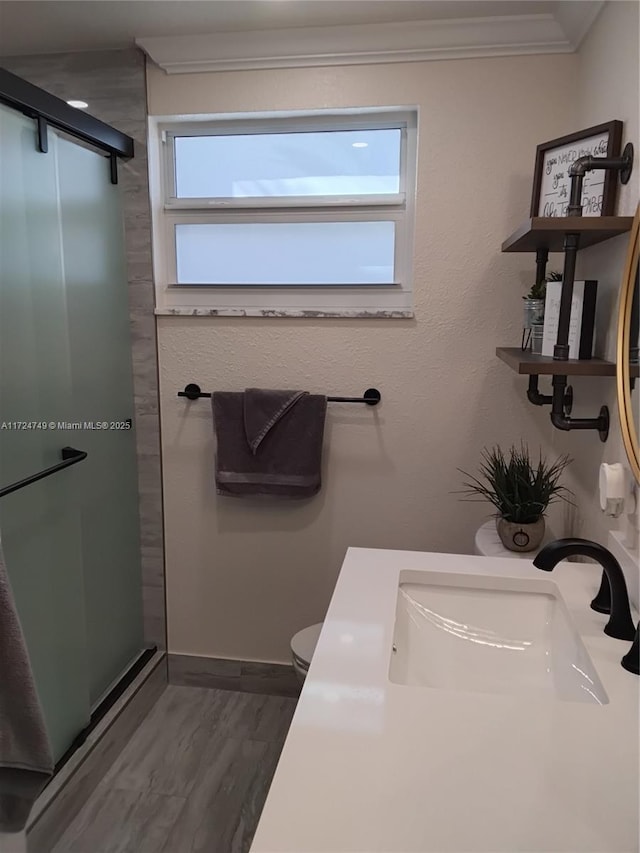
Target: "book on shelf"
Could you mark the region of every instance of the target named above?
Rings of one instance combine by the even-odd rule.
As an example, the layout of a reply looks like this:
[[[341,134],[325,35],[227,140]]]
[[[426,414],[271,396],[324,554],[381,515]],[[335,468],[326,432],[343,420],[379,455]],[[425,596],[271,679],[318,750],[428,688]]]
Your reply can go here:
[[[569,330],[569,359],[591,359],[593,355],[597,288],[597,280],[574,281]],[[542,355],[552,356],[557,339],[562,285],[561,281],[547,281],[543,332]]]

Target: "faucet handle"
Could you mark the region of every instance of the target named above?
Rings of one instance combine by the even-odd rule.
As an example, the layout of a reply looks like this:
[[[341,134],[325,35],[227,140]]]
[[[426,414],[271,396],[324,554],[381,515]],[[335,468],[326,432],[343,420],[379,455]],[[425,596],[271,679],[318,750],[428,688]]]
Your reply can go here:
[[[639,621],[636,631],[632,646],[628,653],[622,658],[621,663],[622,667],[628,671],[637,675],[640,675],[640,623]]]

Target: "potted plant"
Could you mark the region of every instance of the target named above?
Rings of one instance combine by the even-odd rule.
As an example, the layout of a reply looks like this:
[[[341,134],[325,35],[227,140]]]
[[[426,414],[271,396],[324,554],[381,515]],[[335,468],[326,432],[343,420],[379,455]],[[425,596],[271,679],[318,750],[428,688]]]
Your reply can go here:
[[[543,540],[545,529],[545,514],[549,506],[558,500],[564,500],[570,503],[570,491],[560,484],[560,477],[570,460],[568,456],[561,456],[550,464],[540,455],[536,463],[532,460],[527,446],[523,444],[520,448],[512,447],[507,455],[499,446],[483,450],[478,477],[459,469],[468,479],[464,484],[465,488],[461,493],[468,496],[466,500],[488,500],[496,509],[496,527],[502,542],[507,549],[518,552],[534,551]]]
[[[544,318],[547,283],[553,281],[562,281],[562,273],[555,271],[551,271],[542,282],[533,285],[528,295],[524,297],[525,303],[524,315],[523,350],[530,348],[533,354],[541,354],[543,346]]]
[[[535,324],[543,322],[546,291],[546,279],[533,284],[528,294],[523,297],[524,303],[524,320],[523,324],[525,329],[529,329]]]

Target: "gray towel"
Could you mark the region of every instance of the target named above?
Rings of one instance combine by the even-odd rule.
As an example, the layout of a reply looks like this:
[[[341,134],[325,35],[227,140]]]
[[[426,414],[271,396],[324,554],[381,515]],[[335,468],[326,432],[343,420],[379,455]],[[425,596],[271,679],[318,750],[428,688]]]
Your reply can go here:
[[[305,498],[315,495],[321,487],[321,456],[327,400],[325,396],[311,395],[306,392],[248,389],[244,392],[214,392],[212,399],[214,426],[217,438],[216,481],[218,494],[235,496],[264,495],[287,498]]]
[[[0,832],[19,832],[24,828],[33,803],[53,772],[53,760],[41,708],[35,688],[23,634],[17,615],[0,544]]]

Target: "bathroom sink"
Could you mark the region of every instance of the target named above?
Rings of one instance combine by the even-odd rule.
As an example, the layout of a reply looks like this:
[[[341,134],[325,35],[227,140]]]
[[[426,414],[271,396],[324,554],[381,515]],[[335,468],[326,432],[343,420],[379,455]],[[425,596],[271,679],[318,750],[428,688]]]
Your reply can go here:
[[[547,580],[516,579],[434,572],[401,572],[389,676],[392,682],[412,687],[505,694],[534,694],[551,699],[606,704],[608,697],[555,585]]]

